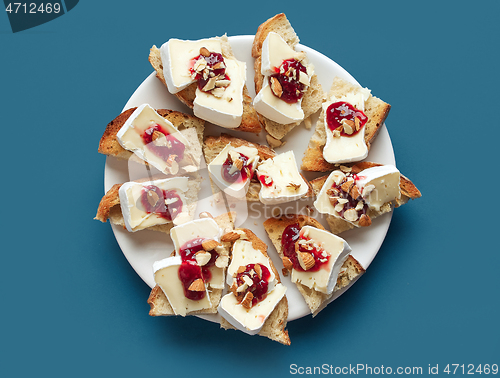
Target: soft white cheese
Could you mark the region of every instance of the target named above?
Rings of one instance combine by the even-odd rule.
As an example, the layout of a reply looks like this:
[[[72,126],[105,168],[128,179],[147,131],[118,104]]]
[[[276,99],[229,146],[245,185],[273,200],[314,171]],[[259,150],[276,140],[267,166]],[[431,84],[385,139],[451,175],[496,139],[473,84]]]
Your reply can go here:
[[[368,149],[365,140],[366,123],[358,133],[353,136],[344,136],[334,137],[332,130],[328,127],[326,119],[326,113],[329,106],[334,103],[340,101],[349,103],[364,112],[366,100],[370,97],[370,91],[366,88],[359,88],[356,92],[352,92],[340,97],[330,97],[329,100],[322,105],[323,109],[322,115],[326,133],[327,141],[323,150],[323,156],[328,163],[342,163],[359,161],[367,157]]]
[[[222,168],[224,163],[227,159],[231,150],[242,154],[248,157],[249,159],[247,163],[251,166],[251,172],[253,172],[259,160],[258,150],[256,148],[247,146],[233,147],[230,143],[224,147],[224,148],[214,159],[208,166],[208,170],[213,181],[221,190],[232,197],[241,198],[245,197],[249,186],[251,177],[248,177],[244,180],[237,180],[236,182],[230,183],[225,180],[222,175]]]
[[[261,329],[265,322],[276,306],[282,299],[286,292],[286,287],[282,283],[278,283],[271,292],[268,293],[265,299],[258,303],[248,310],[238,303],[236,298],[233,293],[228,294],[222,297],[218,307],[218,311],[222,317],[228,321],[233,326],[241,331],[251,335],[257,334]]]
[[[236,328],[248,334],[255,334],[259,332],[268,317],[286,293],[286,287],[278,282],[271,268],[268,258],[260,251],[254,248],[250,241],[238,239],[233,246],[231,263],[228,268],[227,282],[230,287],[233,283],[233,276],[237,271],[240,266],[245,266],[249,264],[260,264],[266,266],[270,273],[268,288],[268,292],[266,298],[249,309],[244,308],[236,299],[233,293],[229,293],[222,298],[217,310],[221,315],[225,319]]]
[[[196,116],[217,125],[228,128],[237,128],[241,123],[243,111],[243,89],[245,84],[246,72],[246,63],[238,61],[234,59],[224,58],[226,69],[226,73],[230,79],[230,84],[224,91],[222,97],[217,97],[210,93],[202,91],[197,87],[193,111]]]
[[[185,197],[182,193],[187,191],[188,187],[188,177],[176,177],[145,182],[129,182],[125,183],[120,187],[119,192],[120,204],[122,213],[126,228],[129,232],[133,232],[147,228],[155,225],[159,225],[169,223],[169,221],[155,213],[147,213],[142,205],[141,198],[145,186],[152,185],[156,186],[162,190],[175,190],[182,202],[182,208],[180,213],[176,215],[172,223],[179,224],[189,221],[190,217]]]
[[[260,164],[257,169],[259,179],[263,176],[262,180],[272,180],[272,184],[269,186],[262,184],[259,194],[260,201],[265,204],[274,204],[288,202],[298,199],[306,195],[309,189],[308,185],[299,173],[297,165],[293,151],[289,151],[278,155],[273,158],[268,159]],[[301,185],[296,189],[290,184],[292,184]]]
[[[269,76],[276,74],[284,60],[292,59],[301,60],[303,57],[303,53],[294,51],[278,33],[270,32],[264,41],[262,46],[261,63],[261,74],[264,75],[263,84],[262,88],[256,96],[253,103],[255,109],[259,113],[271,120],[281,124],[300,123],[304,118],[304,113],[301,106],[302,99],[295,103],[289,104],[274,95],[269,84]],[[313,69],[312,65],[307,65],[308,79],[313,75]]]
[[[194,220],[172,228],[170,232],[170,235],[174,244],[176,255],[179,255],[180,248],[186,245],[188,248],[190,242],[196,239],[212,239],[219,242],[222,234],[222,230],[214,220],[210,218],[204,218],[202,219]],[[219,268],[215,266],[212,266],[207,269],[209,269],[211,273],[211,279],[207,282],[211,288],[218,289],[224,289],[224,268]]]
[[[205,295],[203,299],[197,301],[186,298],[183,286],[179,278],[179,271],[182,261],[180,256],[173,256],[154,263],[153,268],[154,278],[156,283],[162,290],[166,296],[175,314],[178,315],[184,316],[189,312],[210,308],[211,304],[207,288],[205,286]]]
[[[358,175],[359,180],[356,180],[356,184],[365,201],[369,207],[377,211],[379,211],[382,205],[400,198],[401,197],[400,186],[400,172],[394,165],[383,165],[381,166],[377,166],[363,170]]]
[[[345,240],[327,231],[321,230],[315,227],[305,226],[301,228],[299,241],[304,236],[314,241],[329,257],[328,263],[324,264],[318,271],[299,271],[292,269],[291,279],[293,283],[298,283],[325,294],[331,294],[335,286],[341,268],[351,251],[351,248]]]
[[[175,94],[188,86],[194,82],[191,76],[191,69],[193,66],[193,59],[200,54],[200,49],[204,47],[213,52],[221,53],[222,49],[221,39],[215,37],[193,41],[176,39],[174,38],[163,44],[160,49],[161,58],[163,66],[163,72],[167,87],[170,93]]]
[[[117,134],[117,139],[120,145],[125,149],[133,152],[136,156],[150,164],[162,172],[166,174],[170,173],[167,168],[167,161],[153,153],[145,143],[142,136],[147,129],[156,124],[158,124],[181,143],[188,149],[190,145],[189,141],[175,128],[173,124],[161,116],[148,104],[141,104],[131,115],[126,121]],[[185,164],[182,160],[179,165]]]
[[[226,68],[226,73],[230,80],[230,84],[226,87],[221,97],[216,97],[212,93],[202,91],[197,87],[193,106],[194,114],[198,117],[214,124],[227,128],[236,128],[241,124],[243,109],[243,90],[246,79],[246,63],[224,55],[224,61]],[[196,81],[193,77],[191,71],[194,63],[193,59],[200,55],[200,50],[203,46],[211,52],[222,53],[222,43],[221,38],[215,37],[193,41],[171,39],[163,45],[160,50],[162,62],[164,67],[164,76],[169,92],[175,94]]]

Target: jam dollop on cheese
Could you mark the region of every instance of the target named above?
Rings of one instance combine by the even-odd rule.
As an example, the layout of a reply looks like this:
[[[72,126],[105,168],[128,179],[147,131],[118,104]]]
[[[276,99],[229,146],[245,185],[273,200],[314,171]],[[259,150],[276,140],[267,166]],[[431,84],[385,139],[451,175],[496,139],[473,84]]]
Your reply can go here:
[[[184,293],[185,297],[191,300],[197,301],[203,299],[206,295],[205,290],[201,291],[197,291],[189,290],[189,288],[193,282],[199,279],[203,279],[202,268],[194,261],[190,260],[186,260],[182,262],[180,266],[179,265],[178,275],[184,289]]]
[[[170,221],[172,221],[177,215],[181,213],[183,205],[181,198],[176,190],[163,190],[154,185],[148,185],[144,187],[141,195],[140,200],[143,207],[147,213],[154,213]]]
[[[214,250],[209,251],[205,251],[202,245],[202,243],[207,239],[203,238],[196,238],[191,241],[186,243],[180,248],[179,253],[183,262],[188,260],[197,264],[196,257],[196,253],[201,252],[207,252],[211,254],[211,258],[206,264],[201,267],[202,275],[204,282],[210,281],[211,277],[210,267],[214,266],[219,254]]]
[[[198,89],[205,92],[209,92],[218,87],[222,88],[229,85],[230,78],[226,73],[226,66],[222,54],[208,51],[206,48],[200,48],[200,55],[196,56],[192,61],[192,67],[190,70],[192,77],[197,81]]]
[[[184,156],[185,145],[172,135],[160,125],[156,123],[145,130],[142,136],[144,143],[147,145],[148,149],[163,160],[166,162],[171,155],[175,155],[175,160],[178,162],[182,160]]]
[[[247,264],[243,270],[241,266],[235,278],[236,287],[241,287],[243,284],[248,286],[245,291],[240,294],[242,298],[247,292],[251,292],[253,296],[252,301],[252,307],[267,297],[269,280],[271,275],[269,270],[264,264]],[[252,284],[248,285],[248,279],[251,280]]]
[[[271,87],[273,94],[287,103],[296,103],[302,98],[308,86],[303,82],[300,81],[300,71],[307,76],[307,68],[300,62],[294,59],[285,59],[281,66],[275,68],[276,74],[269,76],[269,84]],[[273,84],[274,80],[278,81],[281,90],[275,91],[276,84]]]
[[[249,164],[249,157],[243,154],[239,153],[238,160],[242,161],[239,163],[235,162],[229,154],[221,168],[221,174],[224,180],[231,184],[237,182],[244,182],[247,178],[251,178],[253,174],[252,168],[252,164]],[[238,164],[240,164],[242,168],[238,168]]]
[[[289,258],[293,265],[293,269],[300,271],[305,271],[305,269],[300,264],[296,248],[296,242],[298,242],[298,252],[308,253],[311,254],[314,259],[315,264],[306,271],[313,272],[318,271],[324,266],[327,265],[330,257],[320,246],[311,239],[303,235],[300,237],[300,226],[297,222],[286,227],[282,235],[282,246],[284,255]]]
[[[356,184],[359,178],[356,174],[347,174],[343,180],[338,183],[333,182],[332,186],[326,192],[339,217],[346,218],[346,211],[350,213],[348,217],[350,221],[356,221],[360,219],[362,215],[366,214],[368,210],[368,206],[362,197]],[[337,207],[340,200],[340,206]]]
[[[348,137],[356,135],[366,123],[368,119],[366,115],[361,110],[357,109],[349,103],[341,101],[333,103],[327,108],[326,115],[326,123],[331,131],[337,130],[340,132],[340,136],[344,136]]]

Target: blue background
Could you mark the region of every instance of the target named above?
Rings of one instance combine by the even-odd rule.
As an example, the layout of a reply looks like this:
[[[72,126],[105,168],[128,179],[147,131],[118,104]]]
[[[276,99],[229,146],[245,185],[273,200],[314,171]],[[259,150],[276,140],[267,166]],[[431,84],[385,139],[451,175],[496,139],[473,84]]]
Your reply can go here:
[[[0,67],[2,171],[1,252],[0,375],[7,377],[170,376],[204,376],[227,374],[242,376],[288,376],[291,364],[302,366],[365,364],[372,366],[422,366],[426,373],[428,365],[500,363],[500,262],[498,206],[499,72],[500,1],[451,2],[345,1],[287,3],[255,2],[242,10],[234,3],[82,0],[72,11],[44,25],[13,35],[5,12],[0,12]],[[92,220],[103,191],[104,156],[97,153],[98,142],[107,123],[116,116],[141,82],[153,71],[146,59],[150,46],[174,37],[193,39],[215,35],[254,34],[259,24],[279,12],[285,12],[304,44],[326,54],[393,106],[387,122],[399,169],[410,177],[423,193],[422,198],[396,210],[385,242],[366,274],[345,294],[314,319],[309,316],[288,324],[292,344],[289,348],[262,338],[219,329],[218,325],[195,318],[149,318],[148,288],[125,260],[108,225]]]

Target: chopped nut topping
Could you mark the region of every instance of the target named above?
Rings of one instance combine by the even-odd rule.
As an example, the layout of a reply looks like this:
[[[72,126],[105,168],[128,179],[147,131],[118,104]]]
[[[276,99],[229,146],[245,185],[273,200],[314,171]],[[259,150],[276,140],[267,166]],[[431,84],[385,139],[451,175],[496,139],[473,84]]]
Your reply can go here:
[[[212,218],[213,220],[213,217],[210,213],[205,211],[206,212],[202,212],[199,214],[199,218],[201,219],[206,218]]]
[[[347,181],[341,185],[341,188],[344,192],[349,193],[350,193],[351,188],[354,184],[354,180],[349,180]]]
[[[357,185],[353,185],[349,193],[353,199],[358,199],[359,196],[360,198],[360,193],[358,188]]]
[[[203,281],[203,279],[199,278],[197,279],[191,283],[191,284],[188,288],[189,291],[205,291],[205,285]]]
[[[364,206],[364,202],[363,201],[359,201],[356,206],[355,209],[357,211],[358,211],[362,210]]]
[[[254,266],[255,272],[259,279],[262,277],[262,269],[260,265],[261,264],[255,264]]]
[[[173,154],[169,156],[166,163],[166,171],[174,175],[178,173],[179,169],[179,165],[177,161],[175,160],[177,157],[177,155]]]
[[[221,245],[221,244],[216,241],[217,240],[209,239],[211,240],[206,240],[202,242],[202,248],[206,251],[210,251]]]
[[[286,269],[290,271],[293,269],[293,264],[291,260],[287,257],[285,255],[282,259],[283,264],[285,269]]]
[[[299,71],[299,79],[298,81],[306,86],[309,86],[310,84],[310,80],[308,75],[302,71]]]
[[[149,204],[153,207],[155,207],[159,199],[159,197],[157,193],[153,190],[149,190],[147,193],[147,200]]]
[[[275,138],[268,134],[267,133],[266,138],[267,142],[270,147],[274,149],[275,148],[279,147],[283,145],[283,143],[282,141]]]
[[[209,252],[205,252],[203,251],[201,252],[197,252],[195,255],[195,259],[196,261],[199,266],[203,266],[207,264],[210,260],[211,259],[211,255]]]
[[[283,91],[281,85],[277,79],[273,77],[270,78],[271,84],[271,89],[274,94],[279,98],[282,96]]]
[[[242,161],[240,158],[236,158],[238,159],[233,160],[233,164],[237,169],[237,170],[241,171],[244,165],[243,159]]]
[[[217,78],[214,77],[210,78],[202,90],[203,91],[207,92],[215,88],[215,84],[217,80]]]
[[[253,285],[253,281],[248,275],[244,275],[243,274],[242,279],[249,287]]]
[[[200,50],[200,55],[204,56],[205,57],[209,57],[211,55],[209,50],[207,48],[203,47],[201,47]]]
[[[340,168],[342,172],[347,173],[351,172],[352,171],[352,167],[344,166],[345,165],[340,165],[340,167],[338,168]]]
[[[364,198],[368,197],[371,192],[375,189],[375,186],[371,184],[363,188],[362,195],[363,199]]]
[[[244,308],[249,309],[252,307],[253,294],[251,292],[247,292],[241,303],[241,304]]]
[[[354,222],[358,220],[358,215],[357,211],[353,208],[349,209],[344,212],[344,218],[349,221]]]
[[[354,118],[355,127],[355,131],[359,131],[360,129],[360,119],[357,117]]]
[[[338,203],[339,197],[329,197],[330,204],[334,207],[336,207]]]
[[[230,231],[221,237],[221,241],[224,242],[233,242],[239,239],[240,239],[240,234],[237,233],[233,231]]]
[[[301,267],[306,271],[310,269],[315,265],[315,261],[314,258],[311,253],[303,252],[298,252],[297,257],[298,255],[298,260]]]
[[[219,268],[223,268],[228,266],[229,261],[229,257],[226,255],[219,255],[215,262],[215,266]]]
[[[362,214],[359,220],[359,226],[364,227],[370,226],[372,222],[371,223],[371,218],[366,214]]]

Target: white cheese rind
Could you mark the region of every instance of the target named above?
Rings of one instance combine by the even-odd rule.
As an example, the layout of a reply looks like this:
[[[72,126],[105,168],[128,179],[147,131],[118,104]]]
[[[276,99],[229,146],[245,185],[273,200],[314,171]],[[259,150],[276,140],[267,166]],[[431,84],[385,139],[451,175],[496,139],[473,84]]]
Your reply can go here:
[[[211,307],[211,304],[207,288],[205,286],[205,295],[203,299],[196,301],[186,298],[184,294],[184,289],[179,277],[179,268],[181,265],[182,261],[180,256],[173,256],[154,263],[153,268],[154,278],[156,283],[162,290],[166,296],[173,310],[176,315],[186,316],[189,312],[206,309]]]
[[[401,197],[400,184],[400,172],[394,165],[383,165],[367,168],[358,174],[358,180],[356,180],[356,184],[365,201],[369,207],[377,211],[379,211],[382,205],[400,198]],[[367,193],[368,192],[363,190],[371,184],[375,187]],[[365,192],[368,195],[364,195]]]
[[[307,237],[315,241],[330,257],[328,263],[324,264],[320,270],[312,272],[310,271],[299,271],[292,269],[291,279],[293,283],[298,283],[325,294],[332,294],[341,268],[351,252],[351,248],[345,240],[327,231],[321,230],[317,228],[309,226],[303,226],[300,232],[300,236],[307,235]]]
[[[306,195],[309,189],[308,185],[299,173],[295,157],[293,151],[288,151],[266,160],[258,165],[258,177],[264,175],[270,177],[273,181],[272,185],[268,186],[262,184],[259,194],[260,201],[265,204],[275,204],[288,202],[296,200]],[[295,189],[289,185],[292,183],[300,185],[299,189]]]
[[[123,148],[132,152],[141,159],[147,162],[160,171],[166,174],[170,173],[167,169],[167,162],[149,150],[148,146],[144,142],[142,135],[146,129],[156,124],[159,124],[188,149],[190,148],[190,142],[175,128],[173,124],[160,115],[148,104],[141,104],[131,115],[126,121],[117,134],[117,140]],[[183,166],[183,160],[178,164]]]
[[[196,116],[214,124],[227,128],[237,128],[241,123],[243,111],[243,89],[245,84],[246,72],[246,63],[238,61],[234,59],[224,58],[226,69],[226,73],[230,79],[230,84],[224,91],[222,97],[217,97],[210,93],[204,92],[197,88],[193,111]]]
[[[152,185],[156,186],[162,190],[175,190],[181,199],[182,203],[182,210],[173,220],[173,224],[181,224],[190,220],[186,199],[183,193],[188,190],[188,177],[176,177],[139,183],[137,182],[128,182],[121,185],[119,192],[120,204],[122,213],[126,228],[129,232],[133,232],[147,228],[155,225],[159,225],[169,223],[168,220],[154,213],[147,213],[143,207],[140,199],[145,186]]]
[[[213,181],[218,187],[228,195],[237,198],[241,198],[245,197],[250,183],[250,176],[245,180],[240,182],[228,183],[222,176],[221,170],[223,165],[227,158],[230,151],[235,151],[241,153],[249,158],[249,160],[253,172],[259,160],[258,150],[256,148],[245,146],[235,147],[228,143],[224,148],[214,159],[208,166],[208,170]]]
[[[194,58],[200,55],[200,49],[204,47],[213,52],[221,53],[222,49],[221,39],[215,37],[193,41],[176,39],[174,38],[163,44],[160,49],[160,53],[163,66],[163,73],[169,92],[173,94],[177,93],[196,81],[191,76],[191,70]]]
[[[326,113],[329,106],[334,103],[340,101],[349,103],[364,112],[366,100],[370,97],[370,91],[366,88],[359,88],[356,92],[352,92],[340,97],[330,97],[327,102],[323,103],[323,120],[325,127],[327,140],[323,152],[323,156],[326,161],[330,163],[343,163],[359,161],[367,157],[368,153],[368,149],[365,140],[366,123],[356,135],[347,137],[345,136],[334,137],[332,130],[328,127],[326,119]]]

